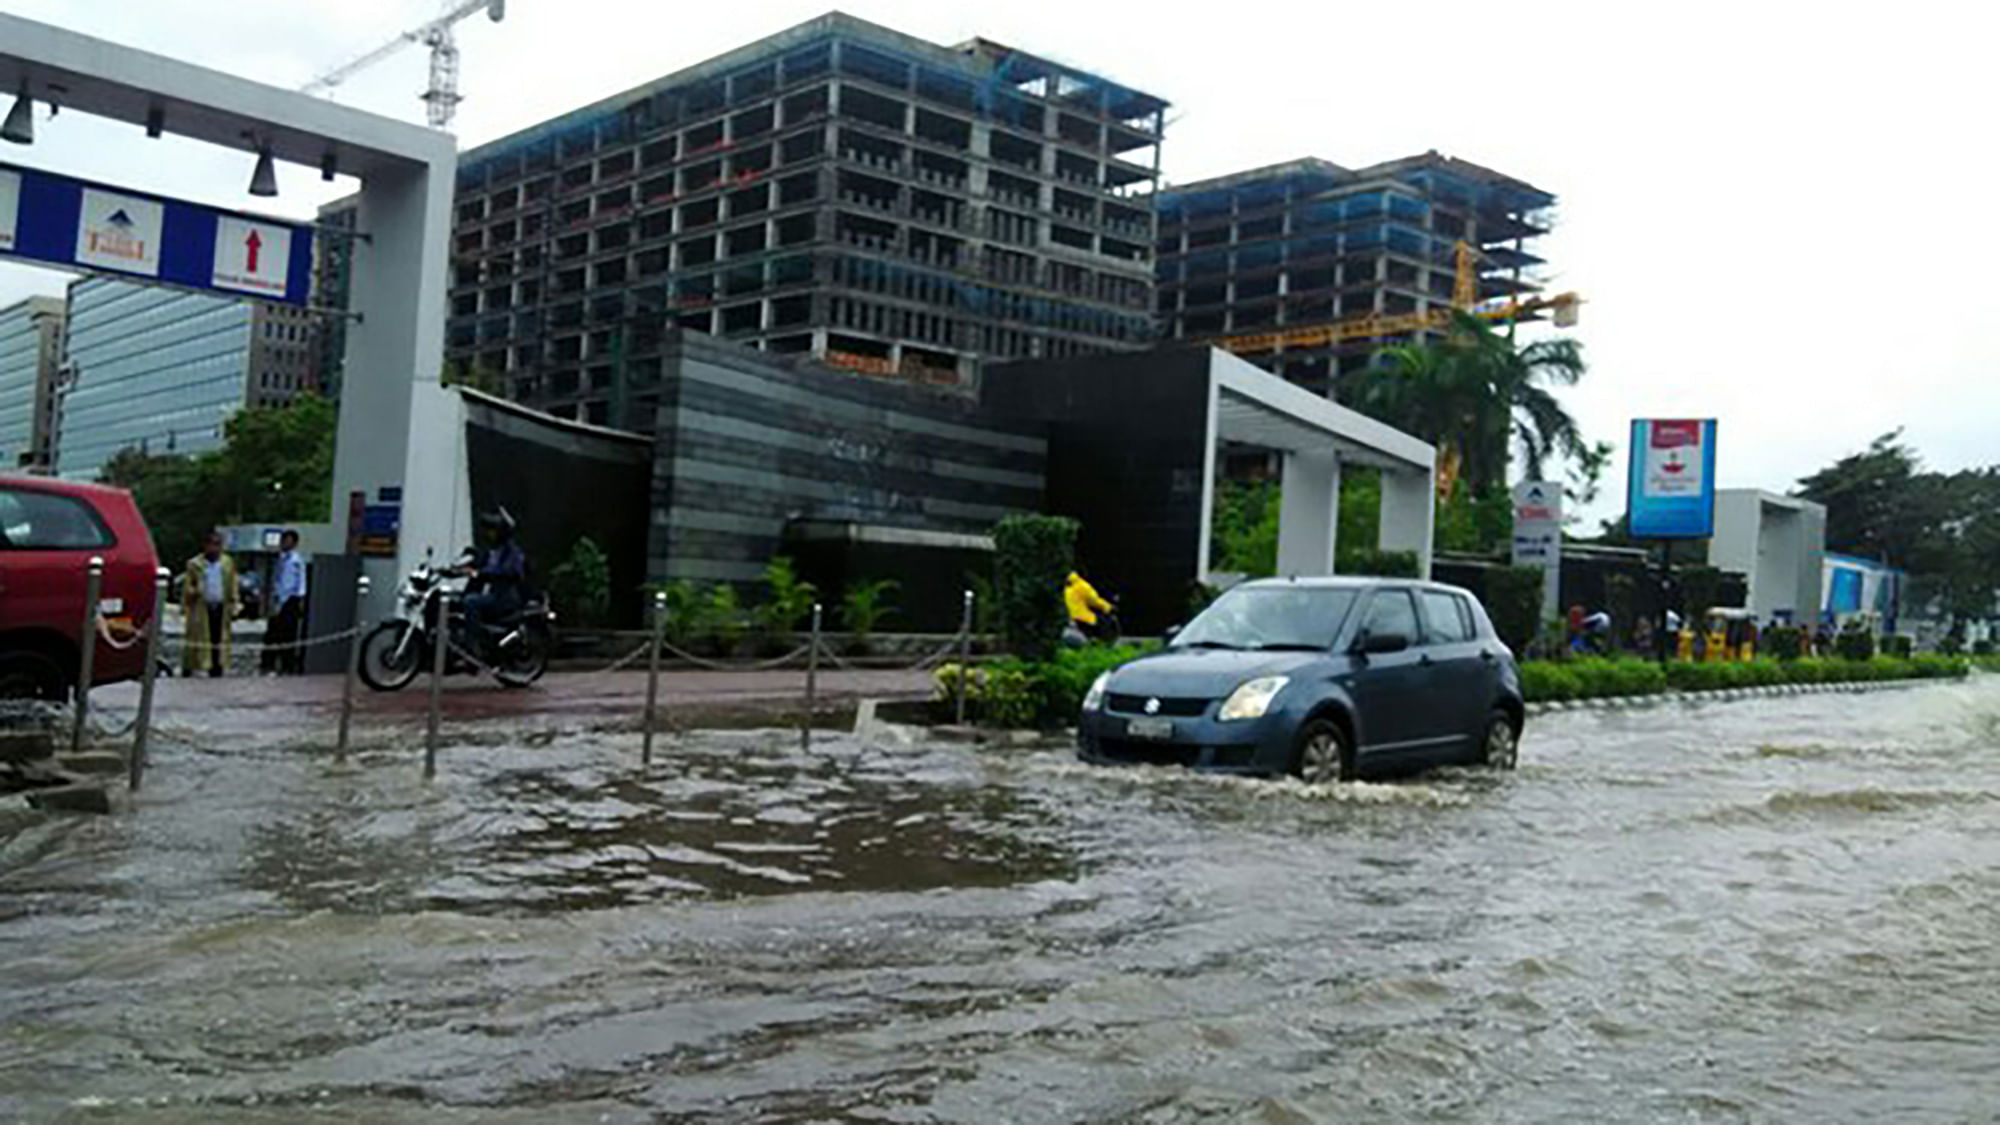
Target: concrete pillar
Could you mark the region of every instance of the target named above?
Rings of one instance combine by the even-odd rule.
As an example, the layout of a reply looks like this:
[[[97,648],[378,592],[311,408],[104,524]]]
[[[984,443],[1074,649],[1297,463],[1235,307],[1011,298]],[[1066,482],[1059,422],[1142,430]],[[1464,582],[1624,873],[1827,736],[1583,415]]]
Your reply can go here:
[[[1279,575],[1308,577],[1334,574],[1340,486],[1340,463],[1332,454],[1307,454],[1288,452],[1283,455],[1281,508],[1276,570]]]
[[[406,471],[412,459],[411,422],[413,391],[439,383],[444,348],[454,168],[449,161],[429,169],[413,164],[374,172],[364,180],[355,225],[372,236],[369,242],[356,242],[351,308],[359,316],[346,327],[345,373],[340,398],[331,517],[336,526],[346,526],[349,494],[360,491],[374,504],[385,486],[404,488],[397,573],[406,572],[421,559],[424,546],[434,546],[442,558],[465,544],[470,533],[469,513],[460,527],[450,526],[449,500],[441,505],[420,474]],[[379,614],[392,603],[398,583],[385,565],[374,579],[369,612]]]
[[[1381,475],[1381,504],[1378,535],[1379,549],[1383,551],[1412,551],[1418,555],[1418,576],[1428,578],[1431,572],[1433,528],[1435,512],[1434,468],[1421,471],[1383,471]]]

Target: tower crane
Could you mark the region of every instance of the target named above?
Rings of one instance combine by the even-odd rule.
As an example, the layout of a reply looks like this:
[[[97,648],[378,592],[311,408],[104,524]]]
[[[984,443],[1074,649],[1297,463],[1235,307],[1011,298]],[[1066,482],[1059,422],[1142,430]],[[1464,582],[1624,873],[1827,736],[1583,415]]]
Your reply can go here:
[[[1456,243],[1452,306],[1402,314],[1373,314],[1318,324],[1220,336],[1205,342],[1235,353],[1257,353],[1282,348],[1308,348],[1332,345],[1355,339],[1374,338],[1447,328],[1455,312],[1465,312],[1489,322],[1515,323],[1545,311],[1551,312],[1558,327],[1574,326],[1583,297],[1573,292],[1544,296],[1517,297],[1483,304],[1477,302],[1478,280],[1476,262],[1481,253],[1465,241]]]
[[[321,93],[330,91],[355,74],[389,57],[408,45],[421,43],[430,49],[429,87],[421,97],[426,104],[428,125],[443,131],[449,128],[462,97],[458,92],[459,51],[455,41],[454,26],[463,20],[484,10],[494,23],[504,19],[506,0],[449,0],[448,6],[437,18],[402,33],[389,42],[343,65],[325,73],[301,88],[304,93]]]

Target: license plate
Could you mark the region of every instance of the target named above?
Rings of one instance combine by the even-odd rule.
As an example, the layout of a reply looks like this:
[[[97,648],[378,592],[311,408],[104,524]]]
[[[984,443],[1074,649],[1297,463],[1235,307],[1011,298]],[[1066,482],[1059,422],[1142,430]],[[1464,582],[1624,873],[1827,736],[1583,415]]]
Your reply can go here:
[[[1167,740],[1173,738],[1174,726],[1172,720],[1160,718],[1134,718],[1127,720],[1127,736],[1135,739],[1156,740]]]

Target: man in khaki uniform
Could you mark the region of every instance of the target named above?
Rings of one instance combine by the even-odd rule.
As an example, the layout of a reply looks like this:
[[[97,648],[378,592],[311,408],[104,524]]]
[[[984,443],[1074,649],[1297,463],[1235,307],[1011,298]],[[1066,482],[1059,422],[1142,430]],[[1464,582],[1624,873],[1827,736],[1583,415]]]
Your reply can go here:
[[[183,578],[182,598],[186,624],[183,674],[193,676],[205,670],[210,677],[222,677],[229,664],[231,627],[238,611],[238,578],[234,561],[223,552],[223,540],[220,532],[210,531],[203,552],[189,560]]]

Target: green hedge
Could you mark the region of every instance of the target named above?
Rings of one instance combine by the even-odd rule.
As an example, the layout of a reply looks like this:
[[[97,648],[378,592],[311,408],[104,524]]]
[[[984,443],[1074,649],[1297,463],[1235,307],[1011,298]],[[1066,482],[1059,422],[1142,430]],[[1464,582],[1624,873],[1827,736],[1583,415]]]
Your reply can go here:
[[[1971,662],[1934,655],[1919,655],[1911,658],[1879,657],[1865,661],[1806,658],[1788,661],[1764,659],[1740,663],[1674,663],[1663,666],[1629,658],[1524,663],[1521,668],[1524,694],[1531,703],[1659,694],[1668,690],[1694,692],[1796,684],[1842,683],[1962,677],[1968,673]]]
[[[1079,524],[1070,518],[1041,515],[1022,515],[1005,518],[992,529],[995,543],[994,607],[1003,643],[1009,652],[1025,660],[1044,660],[1055,654],[1068,619],[1063,597],[1066,580],[1072,571]]]
[[[967,689],[969,719],[984,725],[1012,728],[1065,726],[1075,722],[1090,686],[1100,675],[1145,654],[1149,647],[1129,646],[1096,646],[1061,650],[1048,661],[1025,661],[1008,657],[975,667]],[[956,664],[947,664],[935,673],[936,700],[954,701],[959,670]]]

